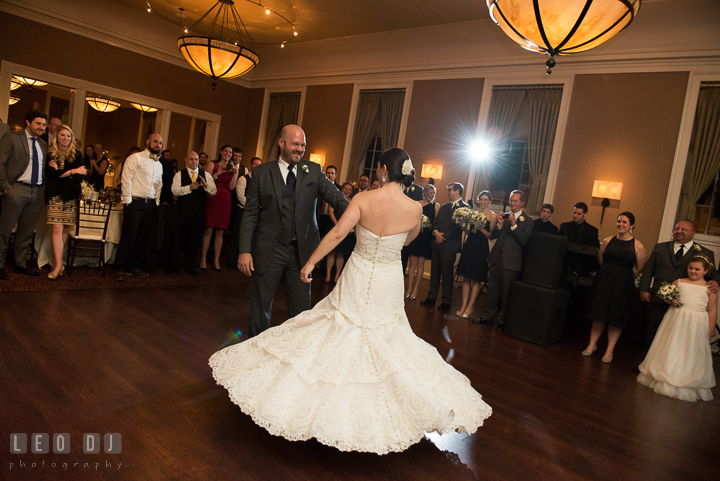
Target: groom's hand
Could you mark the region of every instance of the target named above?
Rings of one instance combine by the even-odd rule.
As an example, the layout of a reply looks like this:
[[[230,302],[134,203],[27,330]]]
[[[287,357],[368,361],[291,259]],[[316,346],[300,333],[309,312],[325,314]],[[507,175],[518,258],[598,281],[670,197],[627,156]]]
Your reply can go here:
[[[241,253],[238,258],[238,268],[240,272],[247,276],[251,276],[252,272],[254,270],[252,256],[250,253]]]

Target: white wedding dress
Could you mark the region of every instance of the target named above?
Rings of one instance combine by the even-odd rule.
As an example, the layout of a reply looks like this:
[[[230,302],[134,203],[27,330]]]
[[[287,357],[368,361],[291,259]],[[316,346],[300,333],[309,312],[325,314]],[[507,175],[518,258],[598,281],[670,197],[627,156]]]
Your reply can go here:
[[[424,433],[458,431],[473,434],[493,412],[472,387],[468,379],[444,361],[433,346],[413,334],[404,310],[404,280],[399,255],[408,233],[380,237],[357,225],[357,244],[334,290],[313,308],[251,339],[216,352],[210,359],[214,379],[229,391],[230,398],[259,425],[273,434],[293,440],[316,438],[319,442],[346,451],[372,452],[379,454],[402,451],[423,438]]]

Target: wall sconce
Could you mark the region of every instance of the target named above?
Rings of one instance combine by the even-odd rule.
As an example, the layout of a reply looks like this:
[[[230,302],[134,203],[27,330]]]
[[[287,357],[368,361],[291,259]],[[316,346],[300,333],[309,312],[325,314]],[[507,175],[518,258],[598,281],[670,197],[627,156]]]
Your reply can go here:
[[[623,185],[621,182],[612,182],[595,180],[592,193],[592,197],[603,198],[603,200],[601,204],[603,208],[601,216],[601,225],[604,217],[605,210],[610,204],[610,200],[621,200]]]
[[[427,164],[423,164],[421,172],[421,177],[433,179],[438,179],[442,178],[443,170],[443,166],[441,165]]]
[[[325,154],[318,154],[312,153],[311,152],[309,161],[317,163],[324,167],[325,161]]]

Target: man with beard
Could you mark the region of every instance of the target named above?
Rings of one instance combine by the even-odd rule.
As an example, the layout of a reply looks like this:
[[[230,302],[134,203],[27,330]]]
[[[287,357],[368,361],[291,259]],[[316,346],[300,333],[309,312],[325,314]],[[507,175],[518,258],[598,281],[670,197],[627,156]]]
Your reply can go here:
[[[291,318],[310,308],[310,284],[301,280],[300,271],[320,242],[316,216],[318,198],[324,200],[341,215],[349,203],[344,196],[326,176],[319,164],[302,159],[305,150],[306,140],[304,131],[297,125],[287,125],[282,129],[278,141],[280,158],[254,167],[247,191],[245,208],[240,229],[240,255],[238,259],[238,269],[247,276],[252,276],[252,299],[250,315],[250,337],[256,336],[270,327],[273,300],[281,278],[285,280],[288,312],[286,318]]]
[[[153,222],[156,217],[156,210],[160,202],[162,186],[163,168],[158,158],[163,146],[162,137],[158,134],[151,134],[146,141],[146,150],[129,156],[123,165],[122,180],[122,195],[121,200],[124,205],[124,213],[121,237],[115,263],[115,280],[122,281],[126,275],[136,275],[140,277],[149,277],[148,273],[140,269],[140,259],[147,241],[151,236],[153,228]]]

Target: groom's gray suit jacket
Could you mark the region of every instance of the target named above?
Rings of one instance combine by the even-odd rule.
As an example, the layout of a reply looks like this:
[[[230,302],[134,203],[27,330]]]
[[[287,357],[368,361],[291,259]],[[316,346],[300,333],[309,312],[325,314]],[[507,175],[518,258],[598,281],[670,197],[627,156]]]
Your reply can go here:
[[[254,270],[261,275],[266,271],[272,260],[281,230],[282,195],[286,185],[280,172],[278,159],[271,162],[259,165],[253,169],[246,195],[247,199],[240,229],[240,253],[252,253]],[[295,214],[295,235],[298,245],[300,265],[304,265],[320,242],[319,231],[316,216],[318,198],[326,201],[341,215],[349,203],[333,183],[328,180],[319,164],[302,159],[298,165],[296,185],[294,194]],[[304,165],[307,169],[307,173],[302,173]]]

